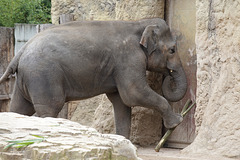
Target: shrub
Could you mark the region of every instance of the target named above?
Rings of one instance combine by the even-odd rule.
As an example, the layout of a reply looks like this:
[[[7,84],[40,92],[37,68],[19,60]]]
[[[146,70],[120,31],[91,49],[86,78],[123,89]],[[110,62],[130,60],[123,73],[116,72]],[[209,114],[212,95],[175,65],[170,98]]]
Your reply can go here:
[[[51,23],[51,0],[1,0],[0,3],[0,25],[2,26],[9,27],[13,27],[15,22],[16,23],[25,23],[34,24]]]

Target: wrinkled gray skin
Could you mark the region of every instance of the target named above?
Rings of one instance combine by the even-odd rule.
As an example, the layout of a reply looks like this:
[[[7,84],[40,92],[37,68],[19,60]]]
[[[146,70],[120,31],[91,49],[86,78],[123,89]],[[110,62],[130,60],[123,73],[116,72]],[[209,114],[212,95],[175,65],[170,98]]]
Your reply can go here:
[[[161,113],[166,128],[172,128],[178,125],[182,121],[182,117],[172,111],[171,107],[165,97],[171,101],[178,101],[183,97],[186,91],[187,87],[186,77],[179,58],[175,50],[176,43],[173,39],[169,29],[164,20],[156,18],[137,21],[109,21],[105,22],[97,21],[75,22],[65,24],[53,27],[37,35],[26,44],[13,59],[6,71],[0,80],[0,83],[4,81],[12,74],[17,73],[17,78],[11,102],[10,111],[26,115],[33,115],[36,111],[36,115],[43,117],[56,117],[61,110],[65,102],[75,100],[79,100],[89,98],[100,94],[105,93],[113,104],[114,108],[116,128],[117,134],[129,137],[131,120],[131,106],[142,106],[157,110]],[[163,91],[164,97],[159,95],[150,88],[146,80],[146,70],[164,73],[166,77],[163,83]]]

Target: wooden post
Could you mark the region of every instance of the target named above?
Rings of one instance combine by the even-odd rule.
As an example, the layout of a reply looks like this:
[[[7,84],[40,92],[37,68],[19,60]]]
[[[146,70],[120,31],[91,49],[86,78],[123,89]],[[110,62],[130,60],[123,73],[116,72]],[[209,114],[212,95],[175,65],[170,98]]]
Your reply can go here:
[[[60,24],[65,23],[72,21],[74,21],[74,15],[72,14],[64,14],[60,15],[60,16],[59,20]]]
[[[12,28],[0,27],[0,77],[5,72],[8,65],[12,59],[14,55],[14,29]],[[12,78],[8,81],[4,82],[1,84],[0,85],[0,112],[4,112],[9,111],[9,107],[10,99],[12,92],[13,88],[14,78]]]
[[[36,26],[37,32],[38,33],[45,30],[46,29],[54,25],[52,24],[40,24]]]

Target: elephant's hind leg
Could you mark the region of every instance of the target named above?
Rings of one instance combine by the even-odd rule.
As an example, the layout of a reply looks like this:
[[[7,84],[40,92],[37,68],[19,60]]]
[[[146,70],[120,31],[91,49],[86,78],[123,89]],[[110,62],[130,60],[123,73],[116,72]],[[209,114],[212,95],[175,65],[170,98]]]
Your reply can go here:
[[[13,93],[11,102],[10,107],[10,112],[13,112],[21,114],[30,116],[34,114],[35,112],[34,108],[32,103],[28,101],[24,98],[16,84],[15,85]]]
[[[40,86],[32,90],[34,91],[30,92],[30,97],[31,95],[33,105],[36,112],[36,116],[41,117],[57,117],[59,112],[61,111],[64,105],[65,101],[65,95],[62,88],[63,87],[55,86],[54,85],[47,88],[43,87],[40,87]]]
[[[113,93],[111,94],[107,94],[107,95],[109,99],[112,103],[114,108],[114,113],[116,129],[116,133],[125,137],[128,138],[130,137],[131,121],[131,107],[126,106],[122,101],[121,96],[120,98],[119,93]]]
[[[36,112],[36,116],[41,117],[57,117],[59,113],[62,109],[64,105],[65,101],[65,98],[63,93],[62,95],[60,91],[55,93],[49,93],[49,89],[48,91],[47,89],[45,95],[38,95],[33,96],[33,102],[34,108]],[[53,89],[51,90],[55,90],[55,91],[57,90]],[[35,98],[36,97],[38,98]]]
[[[58,106],[50,105],[44,104],[46,105],[42,104],[35,104],[34,107],[36,111],[36,116],[41,117],[52,117],[56,118],[58,115],[58,113],[62,110],[57,108],[61,108]]]

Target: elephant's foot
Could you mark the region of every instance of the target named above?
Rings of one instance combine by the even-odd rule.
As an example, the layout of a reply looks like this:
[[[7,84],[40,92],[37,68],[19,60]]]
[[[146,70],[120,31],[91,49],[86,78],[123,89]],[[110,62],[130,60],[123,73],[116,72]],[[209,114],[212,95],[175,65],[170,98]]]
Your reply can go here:
[[[183,120],[183,118],[180,114],[172,113],[173,114],[169,114],[165,116],[167,117],[163,118],[164,122],[164,126],[168,129],[174,128],[175,127],[179,125]]]

